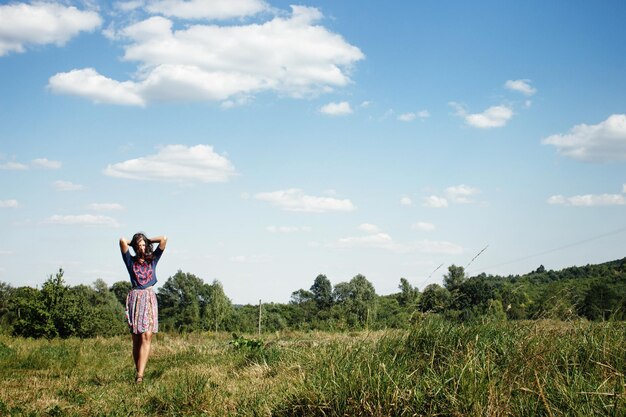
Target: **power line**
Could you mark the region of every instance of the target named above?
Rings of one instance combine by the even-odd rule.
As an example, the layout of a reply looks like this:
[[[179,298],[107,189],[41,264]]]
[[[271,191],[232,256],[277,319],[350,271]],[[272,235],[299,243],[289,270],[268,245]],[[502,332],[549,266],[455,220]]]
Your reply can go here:
[[[470,262],[466,265],[464,269],[467,270],[468,267],[472,264],[474,260],[484,252],[489,246],[488,244],[487,246],[482,249],[482,250],[478,252],[478,254],[473,257]]]
[[[620,233],[626,231],[626,226],[612,231],[585,239],[555,248],[544,251],[505,262],[487,267],[478,269],[481,271],[483,271],[514,263],[515,263],[535,257],[544,255],[555,252],[589,242]]]
[[[434,269],[429,275],[428,277],[423,279],[419,279],[418,284],[422,284],[430,279],[434,274],[437,271],[445,264],[442,263]]]
[[[433,274],[440,268],[441,268],[442,265],[443,267],[443,263],[439,265],[436,269],[432,271],[430,275],[429,275],[427,279],[430,279]]]

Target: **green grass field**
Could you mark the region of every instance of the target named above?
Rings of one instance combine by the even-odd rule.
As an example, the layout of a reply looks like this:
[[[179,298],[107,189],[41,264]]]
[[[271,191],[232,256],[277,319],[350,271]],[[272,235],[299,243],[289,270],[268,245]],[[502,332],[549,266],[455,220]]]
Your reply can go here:
[[[434,317],[423,320],[408,331],[341,333],[288,333],[264,335],[262,347],[255,346],[250,335],[235,347],[230,334],[158,334],[153,342],[153,348],[144,383],[135,385],[130,337],[56,340],[33,340],[0,336],[0,415],[103,416],[157,415],[271,416],[626,416],[626,323],[554,322],[550,321],[494,323],[470,325],[453,324]]]

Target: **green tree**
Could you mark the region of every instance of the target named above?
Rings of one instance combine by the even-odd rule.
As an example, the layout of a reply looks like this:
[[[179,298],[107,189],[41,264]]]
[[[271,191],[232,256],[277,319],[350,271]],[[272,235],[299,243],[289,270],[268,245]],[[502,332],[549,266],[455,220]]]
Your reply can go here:
[[[268,303],[262,305],[262,332],[270,332],[283,330],[287,329],[287,320],[285,316],[285,306],[280,304],[274,303]],[[258,315],[258,309],[257,312]]]
[[[580,308],[580,313],[587,318],[591,320],[608,320],[612,315],[617,313],[620,308],[621,298],[618,293],[605,282],[594,282],[585,295]]]
[[[489,301],[496,298],[495,284],[489,281],[483,276],[479,276],[477,277],[473,277],[463,280],[461,284],[451,293],[453,298],[451,307],[458,310],[465,310],[475,307],[479,310],[485,311],[488,305]]]
[[[300,330],[306,330],[310,328],[314,319],[317,309],[316,304],[313,298],[313,292],[302,289],[300,289],[291,293],[291,298],[289,303],[290,309],[287,315],[289,325]]]
[[[132,287],[129,281],[125,280],[126,281],[119,281],[114,283],[110,288],[110,290],[115,296],[118,301],[122,306],[126,306],[126,298]]]
[[[322,310],[330,308],[332,305],[333,301],[332,284],[325,275],[319,274],[315,279],[313,284],[310,289],[312,297],[316,304],[318,309]]]
[[[400,283],[398,288],[400,289],[400,293],[398,296],[398,302],[400,306],[405,307],[413,305],[417,302],[419,295],[419,290],[411,286],[407,279],[403,278],[400,278]]]
[[[86,313],[83,317],[82,334],[77,335],[81,337],[105,336],[112,336],[126,333],[128,330],[127,322],[125,316],[125,308],[120,304],[116,295],[108,287],[106,283],[101,279],[97,279],[91,287],[86,287],[82,293],[82,295],[76,298],[83,304],[86,302],[87,306]]]
[[[70,286],[65,284],[64,277],[64,272],[62,268],[54,275],[51,274],[44,283],[41,290],[41,296],[46,309],[49,312],[53,325],[56,330],[54,336],[68,337],[74,335],[80,325],[81,316],[84,316],[84,306],[74,297],[66,297]]]
[[[420,310],[424,312],[431,312],[438,313],[442,312],[449,307],[451,299],[450,293],[447,289],[440,286],[439,284],[434,283],[427,286],[422,293],[420,298],[419,305]]]
[[[84,337],[96,336],[96,333],[92,327],[93,323],[91,320],[92,313],[97,307],[93,289],[85,285],[80,285],[72,287],[68,286],[64,292],[63,297],[55,307],[54,311],[53,320],[59,336],[65,338],[73,336]],[[100,319],[98,316],[94,321]]]
[[[542,287],[537,298],[531,305],[532,308],[530,312],[531,318],[538,319],[544,318],[562,320],[571,320],[577,317],[575,294],[574,288],[566,282],[553,281]]]
[[[293,292],[292,291],[290,302],[292,304],[299,305],[307,303],[312,301],[313,299],[313,294],[309,291],[302,289],[300,289]]]
[[[518,284],[513,284],[509,282],[504,282],[502,286],[499,290],[499,300],[500,298],[508,319],[524,319],[528,318],[527,313],[527,308],[531,301],[529,296],[522,286]]]
[[[201,330],[203,327],[203,316],[201,313],[206,310],[209,296],[209,291],[202,279],[190,273],[184,273],[180,270],[175,274],[168,278],[164,285],[158,290],[158,298],[160,313],[160,323],[164,328],[179,331],[188,331]],[[204,324],[208,325],[208,320]]]
[[[375,316],[377,303],[377,296],[374,288],[370,281],[367,280],[365,276],[358,274],[349,281],[348,286],[348,291],[346,303],[346,309],[349,315],[356,319],[356,325],[363,327],[368,327],[369,323]]]
[[[466,278],[464,268],[456,265],[451,265],[448,269],[448,273],[444,275],[443,279],[444,283],[444,287],[449,291],[453,291],[459,288]]]
[[[224,325],[225,328],[231,331],[237,332],[252,333],[256,332],[258,328],[258,306],[248,304],[246,305],[234,306],[231,314],[225,318]]]
[[[394,295],[378,296],[378,305],[376,317],[376,328],[409,328],[411,315],[407,308],[400,305],[398,298],[394,293]]]
[[[333,291],[333,299],[335,303],[340,304],[344,304],[350,299],[351,293],[351,285],[347,282],[340,282],[334,286]]]
[[[490,299],[487,303],[486,312],[486,316],[489,320],[498,321],[507,321],[507,316],[505,312],[502,304],[500,300],[496,300]]]
[[[231,313],[232,307],[230,299],[225,295],[222,284],[218,280],[214,280],[212,284],[209,287],[209,301],[207,307],[207,317],[213,328],[217,332],[221,324],[227,316]]]
[[[63,277],[63,272],[61,268],[57,274],[50,276],[43,285],[41,291],[27,287],[22,287],[15,290],[11,299],[10,306],[14,334],[29,337],[80,337],[109,336],[123,333],[126,329],[123,309],[114,296],[108,289],[106,283],[101,280],[97,280],[92,287],[81,285],[72,287],[65,284]]]
[[[0,281],[0,333],[9,333],[10,329],[10,304],[14,289],[8,284]]]
[[[17,336],[30,337],[38,338],[39,337],[54,337],[58,334],[50,313],[39,290],[29,287],[17,287],[13,293],[10,304],[10,308],[13,326],[13,334]]]

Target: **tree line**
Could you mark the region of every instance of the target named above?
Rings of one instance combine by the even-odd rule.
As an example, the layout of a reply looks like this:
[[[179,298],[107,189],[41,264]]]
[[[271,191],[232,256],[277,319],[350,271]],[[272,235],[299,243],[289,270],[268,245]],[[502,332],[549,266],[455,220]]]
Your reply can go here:
[[[208,283],[194,274],[180,271],[168,278],[157,291],[160,330],[174,332],[212,331],[256,332],[259,325],[259,308],[261,308],[261,327],[262,331],[297,330],[318,330],[339,331],[363,329],[406,328],[426,314],[437,314],[456,321],[517,320],[547,318],[565,320],[580,318],[592,320],[626,320],[626,258],[602,264],[567,268],[560,271],[547,270],[542,266],[528,274],[504,276],[482,274],[468,278],[463,267],[451,265],[440,284],[430,284],[421,291],[404,278],[400,278],[397,293],[378,296],[373,285],[364,275],[358,274],[348,281],[333,285],[325,274],[318,275],[309,288],[294,290],[288,303],[270,303],[261,305],[233,305],[218,280]],[[40,289],[26,286],[15,288],[0,281],[0,332],[25,337],[87,337],[116,335],[127,332],[124,305],[131,283],[119,280],[110,287],[100,278],[91,285],[66,285],[61,268],[57,273],[49,276]]]

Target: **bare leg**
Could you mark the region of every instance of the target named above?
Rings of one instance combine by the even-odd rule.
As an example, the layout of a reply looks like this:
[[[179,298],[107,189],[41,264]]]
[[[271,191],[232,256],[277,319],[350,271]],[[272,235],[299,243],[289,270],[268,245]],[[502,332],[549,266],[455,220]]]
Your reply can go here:
[[[139,374],[139,366],[140,350],[142,342],[142,335],[133,333],[132,335],[133,347],[132,351],[133,355],[134,362],[137,373],[138,376]]]
[[[147,364],[151,346],[152,332],[146,332],[141,334],[137,335],[140,341],[139,344],[137,366],[137,376],[143,378],[146,365]]]

